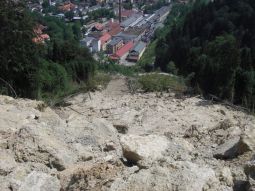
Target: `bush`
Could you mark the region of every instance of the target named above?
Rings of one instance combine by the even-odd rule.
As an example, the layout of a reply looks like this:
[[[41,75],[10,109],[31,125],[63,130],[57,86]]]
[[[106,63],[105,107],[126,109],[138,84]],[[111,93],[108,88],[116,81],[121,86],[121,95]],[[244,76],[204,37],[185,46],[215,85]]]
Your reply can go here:
[[[52,62],[48,62],[44,60],[42,60],[40,64],[40,69],[38,70],[37,79],[38,97],[43,97],[48,94],[59,94],[62,92],[66,91],[68,87],[68,76],[66,71],[64,67],[56,63]]]

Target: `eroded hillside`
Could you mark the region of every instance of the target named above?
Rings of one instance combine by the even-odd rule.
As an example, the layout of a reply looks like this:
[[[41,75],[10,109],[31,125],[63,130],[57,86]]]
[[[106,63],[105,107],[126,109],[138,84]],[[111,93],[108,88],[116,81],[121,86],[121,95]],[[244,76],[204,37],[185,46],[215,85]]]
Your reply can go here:
[[[204,191],[247,190],[253,188],[254,175],[255,169],[251,159],[255,148],[255,118],[248,114],[223,105],[213,103],[197,97],[185,98],[178,98],[172,93],[137,93],[133,94],[129,93],[125,79],[120,77],[112,80],[106,89],[88,94],[80,94],[66,100],[65,107],[49,108],[43,102],[21,99],[15,99],[4,96],[0,96],[0,183],[0,190],[38,191],[77,190],[138,191],[147,190],[164,191]]]

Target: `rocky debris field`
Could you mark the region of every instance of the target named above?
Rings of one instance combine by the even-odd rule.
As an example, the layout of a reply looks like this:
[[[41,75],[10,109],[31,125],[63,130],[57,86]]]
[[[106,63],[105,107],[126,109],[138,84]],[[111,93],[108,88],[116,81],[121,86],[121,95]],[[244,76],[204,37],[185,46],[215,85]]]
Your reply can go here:
[[[230,107],[210,102],[197,97],[183,98],[176,98],[174,93],[143,93],[129,94],[125,78],[116,78],[111,81],[106,89],[88,94],[81,94],[68,98],[65,102],[65,107],[49,108],[43,102],[24,99],[15,99],[5,96],[0,96],[0,191],[7,191],[99,191],[226,191],[250,191],[255,190],[255,141],[255,118],[241,111],[235,110]]]

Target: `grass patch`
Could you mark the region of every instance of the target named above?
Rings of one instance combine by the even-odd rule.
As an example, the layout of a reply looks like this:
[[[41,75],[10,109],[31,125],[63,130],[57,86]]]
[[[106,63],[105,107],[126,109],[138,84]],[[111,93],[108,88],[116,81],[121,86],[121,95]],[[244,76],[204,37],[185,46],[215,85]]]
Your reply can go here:
[[[172,75],[162,74],[158,73],[154,73],[152,74],[147,74],[140,76],[135,80],[131,80],[129,87],[131,87],[132,91],[139,89],[143,90],[145,92],[167,92],[172,91],[178,93],[184,93],[187,89],[187,88],[184,81],[181,77],[179,77]]]

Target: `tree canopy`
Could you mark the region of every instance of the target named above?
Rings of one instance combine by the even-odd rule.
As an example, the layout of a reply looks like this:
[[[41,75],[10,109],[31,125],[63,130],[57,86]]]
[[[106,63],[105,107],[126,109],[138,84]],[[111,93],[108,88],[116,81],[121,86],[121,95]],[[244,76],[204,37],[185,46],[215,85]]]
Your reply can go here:
[[[231,101],[237,104],[241,104],[254,110],[255,96],[254,90],[255,86],[255,78],[254,74],[255,66],[255,4],[253,0],[241,0],[237,1],[227,0],[216,0],[212,2],[204,1],[200,0],[195,2],[192,8],[187,12],[183,18],[174,22],[165,38],[159,39],[156,50],[161,50],[156,52],[156,67],[160,67],[163,71],[167,71],[167,64],[172,61],[178,69],[179,74],[187,76],[192,74],[193,77],[191,83],[195,87],[202,91],[205,95],[212,94],[224,99]]]

